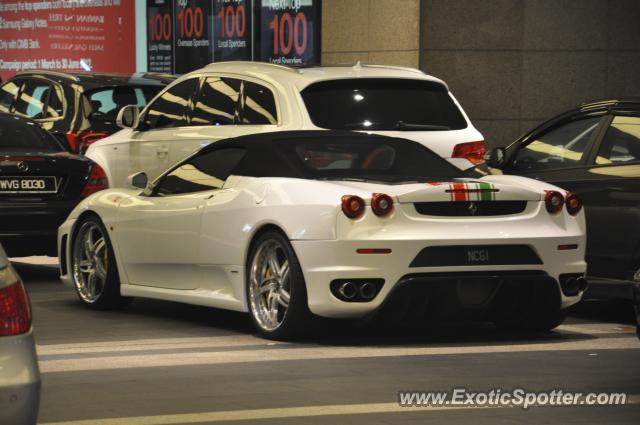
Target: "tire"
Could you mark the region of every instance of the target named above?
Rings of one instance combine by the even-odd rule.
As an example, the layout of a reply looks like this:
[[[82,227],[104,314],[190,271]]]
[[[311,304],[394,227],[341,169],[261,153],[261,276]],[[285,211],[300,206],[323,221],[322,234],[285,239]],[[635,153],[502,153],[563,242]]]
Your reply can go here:
[[[247,302],[252,322],[260,335],[268,339],[281,340],[291,340],[301,336],[310,329],[314,318],[308,307],[307,293],[304,278],[299,262],[289,241],[282,233],[275,231],[269,231],[259,236],[255,242],[249,254],[246,271],[246,290]],[[274,273],[274,268],[279,270]]]
[[[115,258],[111,242],[105,227],[97,216],[90,216],[80,222],[74,234],[71,256],[71,274],[76,292],[80,300],[88,307],[94,309],[113,309],[123,307],[131,302],[132,298],[120,296],[120,282]]]

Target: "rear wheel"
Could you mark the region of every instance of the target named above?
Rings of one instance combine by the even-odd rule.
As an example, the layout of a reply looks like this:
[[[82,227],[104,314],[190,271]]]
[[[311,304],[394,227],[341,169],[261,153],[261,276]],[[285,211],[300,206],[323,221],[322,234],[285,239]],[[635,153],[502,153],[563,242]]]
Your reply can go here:
[[[282,234],[276,231],[269,231],[260,236],[251,250],[247,267],[247,300],[253,324],[263,337],[282,340],[296,338],[309,329],[313,316],[308,308],[306,288],[301,268],[291,244]]]
[[[84,304],[92,308],[99,309],[117,308],[129,303],[132,299],[120,296],[120,283],[112,246],[106,230],[99,218],[91,216],[80,223],[73,242],[72,251],[72,276],[77,295]]]

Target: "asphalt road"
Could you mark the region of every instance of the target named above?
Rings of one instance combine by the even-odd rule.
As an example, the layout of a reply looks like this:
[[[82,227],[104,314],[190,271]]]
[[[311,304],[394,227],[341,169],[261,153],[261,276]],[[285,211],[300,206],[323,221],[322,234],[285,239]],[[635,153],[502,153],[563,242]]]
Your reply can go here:
[[[498,332],[490,325],[467,323],[427,325],[409,329],[376,330],[331,323],[318,337],[296,344],[267,341],[256,337],[246,315],[206,308],[149,300],[137,300],[124,311],[96,312],[83,308],[72,291],[59,284],[55,267],[15,263],[31,296],[43,383],[40,422],[46,424],[129,425],[232,423],[239,424],[447,424],[577,423],[640,424],[640,342],[635,337],[630,306],[592,303],[581,308],[557,331],[544,335],[517,335]],[[528,409],[501,404],[488,407],[476,404],[421,407],[400,407],[399,391],[453,391],[456,387],[478,392],[500,389],[504,392],[519,388],[531,392],[555,390],[583,393],[626,393],[626,405],[594,406],[535,406]]]

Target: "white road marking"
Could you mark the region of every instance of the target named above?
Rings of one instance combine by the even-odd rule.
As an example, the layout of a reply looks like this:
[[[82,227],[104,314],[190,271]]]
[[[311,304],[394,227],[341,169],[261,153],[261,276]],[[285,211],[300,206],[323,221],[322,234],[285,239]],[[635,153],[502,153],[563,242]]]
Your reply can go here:
[[[283,345],[289,343],[281,342],[276,343],[250,335],[228,335],[230,336],[207,337],[177,338],[140,339],[125,341],[89,342],[85,343],[55,344],[37,345],[37,351],[39,355],[76,354],[85,354],[118,351],[132,351],[159,350],[228,347],[257,346],[263,345],[264,347],[276,345]]]
[[[37,265],[58,266],[59,262],[57,257],[39,256],[31,256],[29,257],[13,257],[9,259],[13,262]]]
[[[116,369],[227,364],[253,362],[309,360],[314,359],[358,358],[470,354],[526,352],[584,351],[626,349],[640,349],[640,344],[635,337],[606,338],[544,342],[539,343],[531,342],[516,344],[490,345],[468,345],[439,347],[391,346],[358,346],[354,347],[324,346],[305,347],[296,345],[289,348],[271,348],[244,350],[231,350],[207,352],[188,352],[153,354],[103,356],[87,358],[59,359],[40,360],[40,368],[42,373]],[[108,351],[127,350],[127,347],[114,348]]]
[[[82,354],[121,351],[142,351],[149,350],[203,348],[255,346],[270,346],[291,345],[291,343],[270,341],[256,336],[243,334],[209,337],[163,338],[129,340],[73,343],[61,344],[41,344],[37,345],[38,354],[43,355],[70,354]],[[584,324],[562,325],[556,329],[559,333],[567,332],[585,334],[621,334],[634,333],[636,329],[629,326],[620,328],[614,325],[595,323]]]
[[[402,407],[397,403],[370,403],[364,404],[313,406],[225,411],[164,415],[112,418],[41,423],[41,425],[163,425],[179,424],[208,423],[230,421],[240,421],[312,417],[338,415],[400,413],[408,413],[442,411],[517,408],[519,407],[507,405],[485,406],[470,405],[456,406],[436,406]],[[640,404],[640,395],[630,395],[627,400],[627,404]],[[547,406],[559,408],[564,406]]]
[[[577,333],[597,335],[606,334],[635,333],[635,327],[627,325],[612,323],[585,323],[583,324],[567,324],[559,326],[557,330]]]

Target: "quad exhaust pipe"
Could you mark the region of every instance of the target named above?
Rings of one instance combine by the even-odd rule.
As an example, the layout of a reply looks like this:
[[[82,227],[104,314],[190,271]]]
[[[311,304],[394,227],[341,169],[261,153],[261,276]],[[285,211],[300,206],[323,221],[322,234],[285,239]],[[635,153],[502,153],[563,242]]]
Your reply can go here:
[[[351,299],[355,298],[358,293],[358,289],[354,283],[349,281],[344,283],[340,285],[338,291],[344,298],[348,300],[353,300]]]
[[[374,278],[370,279],[338,279],[331,282],[330,289],[335,297],[342,301],[349,302],[368,302],[374,299],[381,289],[384,283],[384,279]]]
[[[370,300],[374,298],[377,293],[377,289],[372,283],[368,282],[363,282],[365,283],[360,284],[358,290],[360,297],[366,300]]]

